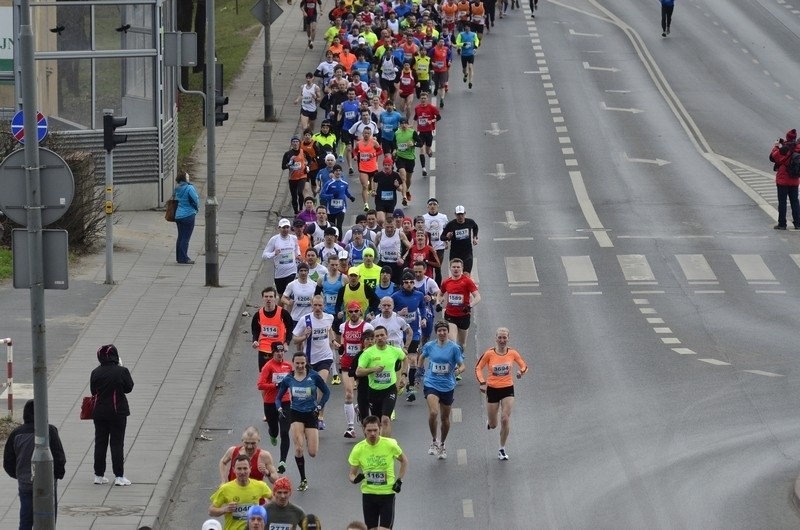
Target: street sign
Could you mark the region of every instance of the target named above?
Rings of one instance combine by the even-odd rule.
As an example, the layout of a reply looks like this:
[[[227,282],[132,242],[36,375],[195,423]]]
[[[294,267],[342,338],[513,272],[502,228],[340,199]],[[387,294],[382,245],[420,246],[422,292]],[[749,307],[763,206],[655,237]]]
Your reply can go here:
[[[42,229],[42,255],[43,277],[43,289],[67,290],[69,285],[68,250],[68,232],[63,230]],[[28,250],[29,238],[27,229],[12,229],[12,257],[13,287],[19,289],[31,289],[29,258]]]
[[[264,15],[265,9],[264,0],[259,0],[251,10],[251,14],[263,25],[266,25]],[[283,14],[283,9],[273,0],[268,0],[271,2],[270,9],[270,25],[276,21],[279,16]]]
[[[24,144],[24,111],[19,111],[12,117],[11,127],[12,133],[14,137],[19,143]],[[37,142],[40,143],[46,136],[48,132],[48,125],[46,117],[41,112],[37,112]]]
[[[51,150],[39,148],[40,165],[40,190],[42,208],[41,213],[43,226],[53,223],[62,217],[70,206],[74,196],[74,181],[72,172],[64,159]],[[9,219],[22,226],[27,226],[27,186],[28,172],[25,168],[25,151],[22,149],[11,152],[0,165],[0,208]]]

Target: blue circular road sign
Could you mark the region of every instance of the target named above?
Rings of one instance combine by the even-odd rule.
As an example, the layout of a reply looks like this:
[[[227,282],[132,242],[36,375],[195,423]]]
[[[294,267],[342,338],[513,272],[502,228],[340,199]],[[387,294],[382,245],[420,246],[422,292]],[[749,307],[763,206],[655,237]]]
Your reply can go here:
[[[11,126],[12,134],[19,143],[24,144],[25,139],[24,126],[24,111],[18,111],[12,119]],[[48,132],[48,125],[46,117],[41,112],[37,112],[37,142],[41,142],[46,136]]]

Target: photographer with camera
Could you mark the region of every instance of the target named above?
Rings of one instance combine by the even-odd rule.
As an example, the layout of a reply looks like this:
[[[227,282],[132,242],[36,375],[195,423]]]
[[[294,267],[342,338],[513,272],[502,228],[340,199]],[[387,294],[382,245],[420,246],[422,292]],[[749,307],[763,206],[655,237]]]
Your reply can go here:
[[[798,199],[798,186],[800,182],[800,146],[797,142],[797,129],[791,129],[786,134],[785,139],[778,139],[774,144],[769,158],[774,164],[773,170],[776,171],[776,181],[778,204],[778,223],[773,228],[777,230],[787,230],[787,212],[786,203],[787,197],[791,206],[794,229],[800,229],[800,203]]]

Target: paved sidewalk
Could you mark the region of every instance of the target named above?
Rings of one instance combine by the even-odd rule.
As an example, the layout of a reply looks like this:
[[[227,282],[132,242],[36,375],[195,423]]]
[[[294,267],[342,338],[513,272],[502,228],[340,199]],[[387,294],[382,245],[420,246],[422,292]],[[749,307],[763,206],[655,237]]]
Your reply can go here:
[[[114,278],[117,284],[98,305],[75,343],[59,365],[52,361],[49,391],[50,422],[59,427],[67,456],[67,475],[58,485],[59,501],[58,529],[136,529],[146,525],[159,528],[224,361],[226,353],[234,345],[238,319],[259,276],[261,252],[287,196],[279,164],[298,123],[299,111],[292,103],[306,71],[313,70],[319,62],[320,50],[308,50],[296,8],[289,10],[271,26],[274,100],[278,123],[263,123],[262,70],[264,55],[263,33],[251,50],[242,73],[230,91],[229,120],[216,130],[218,154],[217,182],[219,209],[220,288],[205,288],[205,266],[203,258],[204,219],[201,211],[190,247],[190,256],[198,262],[193,267],[175,264],[175,226],[163,220],[163,211],[121,212],[115,231]],[[81,397],[88,394],[89,373],[97,365],[95,351],[100,344],[116,343],[124,364],[131,369],[136,388],[129,396],[131,409],[126,438],[126,475],[134,484],[129,487],[93,486],[93,424],[78,419]],[[19,513],[15,482],[5,476],[0,482],[0,528],[16,528]],[[89,258],[76,280],[90,280],[100,285],[105,281],[104,254]],[[202,147],[197,152],[196,184],[203,195],[205,151]],[[9,294],[26,300],[30,293],[21,290]],[[24,352],[17,350],[18,359],[27,358]],[[199,506],[206,507],[207,500],[201,498]]]

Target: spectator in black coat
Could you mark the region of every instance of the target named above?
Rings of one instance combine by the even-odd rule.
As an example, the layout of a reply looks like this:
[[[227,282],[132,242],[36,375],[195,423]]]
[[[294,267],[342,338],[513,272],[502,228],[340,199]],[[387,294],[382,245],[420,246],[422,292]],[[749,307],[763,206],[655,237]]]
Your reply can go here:
[[[112,466],[115,477],[114,486],[127,486],[132,483],[124,476],[124,440],[127,421],[130,412],[126,395],[132,391],[134,384],[129,370],[120,364],[118,349],[112,344],[99,347],[97,357],[100,365],[92,371],[90,381],[90,391],[96,399],[93,415],[95,430],[94,471],[95,473],[94,484],[106,484],[109,480],[105,477],[107,449],[110,443]]]
[[[9,476],[17,480],[20,500],[20,515],[19,530],[31,530],[33,526],[33,477],[31,467],[31,461],[35,446],[34,434],[34,400],[28,400],[24,406],[23,413],[23,425],[16,428],[10,433],[5,445],[3,464],[4,469]],[[49,445],[53,460],[54,474],[55,480],[63,479],[65,475],[66,456],[59,436],[58,429],[54,426],[49,424]],[[54,480],[54,513],[57,513],[57,492]]]

